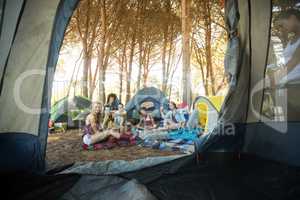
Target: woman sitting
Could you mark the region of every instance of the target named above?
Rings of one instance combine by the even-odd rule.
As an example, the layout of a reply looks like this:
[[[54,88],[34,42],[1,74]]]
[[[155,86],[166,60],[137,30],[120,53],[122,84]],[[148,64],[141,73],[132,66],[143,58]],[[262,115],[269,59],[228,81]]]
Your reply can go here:
[[[154,129],[156,127],[155,124],[153,117],[148,113],[147,112],[144,108],[139,109],[140,121],[138,125],[138,128],[142,129],[151,130],[149,129]]]
[[[121,133],[123,133],[125,131],[126,125],[126,116],[127,114],[125,108],[124,110],[124,106],[121,102],[118,107],[118,111],[115,112],[114,117],[114,122],[115,128],[119,128]]]
[[[102,133],[102,129],[100,124],[101,110],[102,105],[98,102],[92,104],[92,112],[87,116],[86,121],[86,125],[84,128],[83,143],[87,145],[92,145],[99,142],[106,140],[109,137],[113,137],[117,139],[121,136],[120,135],[118,132],[109,130],[107,131],[103,131]]]
[[[170,102],[169,104],[169,108],[170,110],[166,112],[165,111],[163,107],[161,107],[160,112],[161,110],[161,115],[164,121],[164,128],[169,129],[174,129],[183,128],[185,125],[186,120],[184,116],[179,112],[178,112],[176,104],[174,102]]]
[[[104,117],[102,127],[105,129],[109,127],[109,123],[113,123],[114,121],[114,114],[118,109],[119,102],[118,102],[116,94],[112,94],[114,93],[108,95],[107,102],[104,107]]]

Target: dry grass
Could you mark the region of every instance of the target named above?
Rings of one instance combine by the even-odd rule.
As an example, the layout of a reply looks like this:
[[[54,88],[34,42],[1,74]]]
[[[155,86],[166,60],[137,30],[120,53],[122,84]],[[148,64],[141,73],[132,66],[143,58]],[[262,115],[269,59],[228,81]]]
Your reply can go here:
[[[138,146],[124,147],[117,147],[113,149],[109,150],[88,151],[82,150],[81,146],[82,142],[81,133],[79,130],[69,130],[64,133],[60,133],[50,134],[48,138],[48,142],[46,158],[47,162],[48,168],[49,169],[73,163],[79,161],[91,161],[114,160],[133,160],[148,157],[162,156],[175,155],[175,152],[161,151],[147,148],[143,148]]]

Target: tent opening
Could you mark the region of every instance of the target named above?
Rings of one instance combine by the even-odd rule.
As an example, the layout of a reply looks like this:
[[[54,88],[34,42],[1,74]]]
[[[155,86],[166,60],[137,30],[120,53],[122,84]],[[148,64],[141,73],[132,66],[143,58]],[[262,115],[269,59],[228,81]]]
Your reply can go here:
[[[138,143],[132,147],[114,148],[110,150],[86,151],[82,149],[82,138],[87,118],[92,111],[94,102],[99,103],[101,108],[101,126],[105,126],[104,130],[114,129],[114,122],[104,125],[105,106],[108,102],[109,96],[113,94],[118,103],[122,103],[127,114],[127,122],[136,125],[140,120],[140,109],[144,107],[154,120],[157,127],[163,126],[161,108],[169,110],[170,102],[174,102],[178,110],[185,113],[186,121],[182,129],[198,129],[205,133],[212,131],[217,124],[218,116],[228,89],[228,76],[225,71],[224,64],[225,52],[227,48],[227,32],[225,22],[225,10],[223,1],[190,1],[184,2],[175,0],[161,1],[142,1],[128,0],[124,1],[112,0],[106,1],[80,0],[71,18],[66,30],[57,65],[53,82],[49,126],[49,132],[46,158],[50,167],[82,161],[117,160],[133,160],[147,157],[181,155],[183,151],[174,151],[163,151],[144,147]],[[194,121],[188,121],[193,115]],[[111,149],[106,145],[103,149]],[[174,130],[180,131],[178,127]]]

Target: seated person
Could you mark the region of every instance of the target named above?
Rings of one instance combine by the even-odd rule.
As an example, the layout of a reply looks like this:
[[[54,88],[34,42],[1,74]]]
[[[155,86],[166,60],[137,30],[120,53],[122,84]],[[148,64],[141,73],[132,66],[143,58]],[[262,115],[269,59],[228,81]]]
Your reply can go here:
[[[117,97],[115,94],[109,94],[108,96],[106,105],[104,107],[104,117],[102,126],[104,129],[108,128],[109,123],[114,122],[114,112],[118,110],[118,106]]]
[[[102,133],[102,129],[100,124],[101,108],[101,103],[97,102],[92,104],[92,112],[87,116],[86,121],[86,125],[84,128],[83,143],[87,145],[91,145],[105,140],[109,137],[113,137],[117,139],[121,136],[120,135],[118,132],[114,131],[103,131]]]
[[[189,119],[189,114],[190,116],[188,104],[186,102],[182,102],[182,103],[178,105],[178,109],[177,110],[180,114],[180,115],[184,116],[186,123]]]
[[[124,106],[121,102],[118,107],[118,111],[115,112],[114,117],[114,123],[115,127],[120,129],[120,132],[124,132],[126,127],[125,128],[126,124],[126,114],[127,114],[124,108]]]
[[[161,111],[161,115],[164,120],[164,127],[168,129],[174,129],[183,128],[185,125],[185,121],[186,123],[185,117],[179,112],[178,112],[176,104],[174,102],[170,102],[169,104],[169,108],[170,110],[166,112],[164,110],[162,106],[160,110]]]
[[[283,77],[280,83],[282,85],[292,81],[299,80],[300,78],[300,11],[295,9],[291,9],[280,13],[280,14],[277,19],[278,24],[282,27],[285,32],[285,34],[289,34],[293,35],[293,36],[286,46],[283,51],[284,64],[283,69],[287,71],[287,75]]]
[[[145,129],[147,130],[154,129],[156,127],[153,117],[148,113],[147,112],[144,108],[139,109],[140,121],[137,127],[141,129]]]

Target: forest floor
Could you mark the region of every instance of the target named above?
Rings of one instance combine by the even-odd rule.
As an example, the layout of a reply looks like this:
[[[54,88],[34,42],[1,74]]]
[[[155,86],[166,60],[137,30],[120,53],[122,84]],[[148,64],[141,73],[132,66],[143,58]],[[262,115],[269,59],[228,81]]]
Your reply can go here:
[[[49,134],[48,139],[46,158],[47,164],[47,169],[51,169],[62,166],[74,163],[80,161],[93,161],[116,160],[127,160],[127,161],[149,157],[175,155],[179,152],[164,151],[156,150],[137,146],[123,147],[116,147],[112,149],[108,150],[87,151],[82,149],[82,134],[80,130],[67,130],[66,132],[60,133],[55,133]]]

